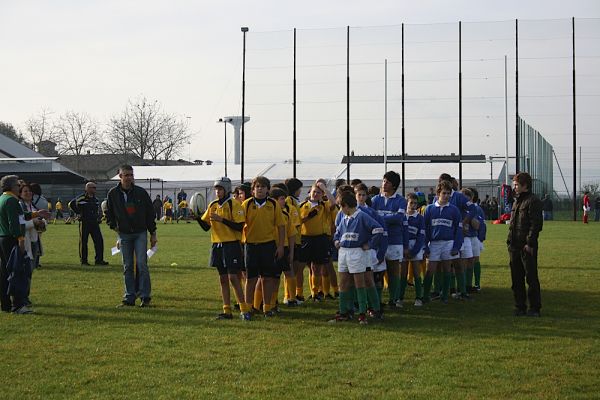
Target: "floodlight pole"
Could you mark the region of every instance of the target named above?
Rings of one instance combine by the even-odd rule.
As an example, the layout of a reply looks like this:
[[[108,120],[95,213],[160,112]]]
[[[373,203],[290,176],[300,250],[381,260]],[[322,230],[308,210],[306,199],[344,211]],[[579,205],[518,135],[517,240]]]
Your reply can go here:
[[[515,21],[515,111],[516,115],[515,126],[515,156],[516,154],[515,163],[515,174],[520,172],[520,136],[519,131],[520,127],[519,114],[519,98],[518,91],[519,87],[518,72],[518,60],[519,62],[518,53],[518,18]]]
[[[240,183],[244,183],[245,147],[245,128],[244,130],[245,122],[245,68],[246,46],[246,34],[249,30],[248,27],[242,27],[241,31],[243,34],[243,49],[242,82],[242,105],[241,140],[241,178]]]
[[[576,165],[577,161],[576,156],[576,149],[577,145],[576,136],[576,83],[575,60],[575,20],[572,16],[572,88],[573,128],[572,126],[573,134],[572,140],[573,152],[573,194],[574,192],[573,201],[573,221],[577,221],[577,193],[576,182],[577,178]]]
[[[231,117],[230,119],[221,118],[216,122],[223,123],[224,125],[224,176],[228,178],[227,161],[227,130],[226,128],[228,123],[232,122],[232,121]]]
[[[405,91],[404,68],[404,23],[402,23],[401,38],[401,150],[402,154],[401,159],[404,160],[406,152],[405,149]],[[402,166],[402,195],[405,196],[406,194],[406,183],[405,168],[405,164],[403,161]]]
[[[462,42],[461,38],[462,30],[462,25],[460,20],[459,22],[459,26],[458,45],[459,55],[458,59],[459,63],[459,71],[458,75],[459,85],[459,122],[458,126],[459,140],[459,185],[462,189]]]
[[[297,108],[296,97],[296,28],[294,28],[293,33],[293,177],[296,178],[297,174],[297,142],[296,119]]]
[[[508,104],[507,87],[507,57],[505,54],[504,59],[504,92],[505,114],[505,173],[505,184],[508,185],[509,183],[509,161],[508,128],[508,109],[507,102]]]
[[[384,94],[385,92],[384,99],[384,173],[387,172],[387,151],[388,129],[388,108],[387,85],[388,85],[387,78],[387,59],[385,59],[384,70]]]
[[[346,98],[347,114],[346,118],[347,126],[347,136],[346,140],[347,150],[347,164],[346,168],[347,182],[350,183],[350,77],[349,73],[350,51],[350,26],[347,26],[347,63],[346,67],[347,72],[346,83],[347,94]]]

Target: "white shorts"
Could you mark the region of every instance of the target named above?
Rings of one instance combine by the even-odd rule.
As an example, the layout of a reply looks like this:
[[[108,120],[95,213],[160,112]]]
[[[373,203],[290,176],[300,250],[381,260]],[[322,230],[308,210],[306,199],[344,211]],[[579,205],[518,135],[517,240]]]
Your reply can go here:
[[[421,250],[413,257],[408,259],[411,261],[422,261],[423,259],[423,248],[419,249]],[[409,240],[409,248],[412,249],[416,242],[416,240]]]
[[[390,244],[387,249],[386,254],[385,256],[386,260],[397,260],[402,261],[403,259],[403,245],[399,244]]]
[[[381,272],[386,271],[387,267],[387,265],[385,259],[380,264],[377,258],[377,251],[373,249],[371,249],[367,252],[369,252],[370,261],[369,265],[371,268],[373,272]]]
[[[444,241],[440,240],[430,242],[429,247],[429,260],[435,262],[439,261],[450,260],[459,258],[459,255],[451,255],[453,248],[454,241],[450,240]]]
[[[480,253],[484,251],[484,244],[481,240],[480,243]]]
[[[460,258],[464,259],[468,259],[473,257],[473,252],[472,250],[471,241],[469,237],[464,237],[463,243],[460,250]]]
[[[370,253],[360,248],[348,248],[340,247],[338,253],[338,272],[357,273],[365,273],[367,266],[370,266]]]
[[[481,248],[481,243],[477,237],[470,237],[472,250],[473,257],[478,257],[480,256]]]

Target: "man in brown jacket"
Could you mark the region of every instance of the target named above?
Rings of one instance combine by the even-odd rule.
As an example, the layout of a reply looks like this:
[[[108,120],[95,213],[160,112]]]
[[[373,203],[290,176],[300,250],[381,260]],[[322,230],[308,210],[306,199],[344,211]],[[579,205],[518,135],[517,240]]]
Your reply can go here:
[[[532,179],[528,173],[520,172],[513,177],[513,186],[516,199],[512,207],[510,224],[507,242],[510,259],[512,286],[515,302],[514,316],[521,316],[526,315],[534,317],[540,317],[541,302],[540,287],[537,267],[538,237],[543,225],[542,202],[538,197],[531,193]],[[527,312],[527,296],[529,300],[529,309]],[[529,286],[526,293],[525,280]]]

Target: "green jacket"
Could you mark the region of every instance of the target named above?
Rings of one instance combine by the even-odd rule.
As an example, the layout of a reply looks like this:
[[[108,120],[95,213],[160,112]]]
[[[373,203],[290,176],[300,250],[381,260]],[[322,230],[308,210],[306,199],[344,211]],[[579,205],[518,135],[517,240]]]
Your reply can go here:
[[[0,196],[0,236],[5,237],[11,237],[18,238],[24,236],[25,227],[24,224],[24,213],[17,198],[10,193],[6,192]]]

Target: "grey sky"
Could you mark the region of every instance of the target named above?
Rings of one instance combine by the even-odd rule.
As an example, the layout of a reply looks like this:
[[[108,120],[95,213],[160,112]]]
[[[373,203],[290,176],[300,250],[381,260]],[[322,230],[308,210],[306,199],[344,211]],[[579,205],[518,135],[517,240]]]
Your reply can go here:
[[[522,89],[521,111],[530,124],[539,129],[555,147],[565,173],[570,176],[570,90],[570,18],[600,17],[600,4],[596,1],[374,1],[223,1],[215,2],[193,1],[1,1],[0,47],[3,61],[0,65],[0,119],[21,127],[28,117],[46,106],[58,114],[68,110],[85,111],[102,122],[123,109],[128,99],[141,94],[160,101],[167,111],[192,117],[190,123],[192,133],[191,158],[222,160],[222,126],[214,122],[220,117],[240,113],[242,26],[248,26],[248,114],[253,118],[248,127],[247,159],[263,160],[291,158],[291,68],[291,28],[298,27],[299,79],[299,158],[339,161],[344,151],[345,113],[345,68],[329,64],[345,63],[345,26],[365,27],[406,24],[406,70],[407,152],[458,152],[455,135],[457,131],[457,100],[426,99],[457,97],[456,63],[440,61],[456,59],[457,21],[463,20],[463,61],[464,91],[464,153],[504,154],[503,100],[482,98],[503,96],[503,54],[514,57],[514,20],[564,19],[540,23],[523,21],[520,57],[532,57],[520,64]],[[389,58],[388,81],[390,153],[399,150],[399,27],[351,29],[351,44],[352,120],[353,148],[357,153],[375,153],[383,148],[383,58]],[[578,59],[578,87],[578,129],[583,150],[583,180],[600,180],[598,132],[600,77],[600,20],[578,20],[578,54],[591,57]],[[509,60],[509,133],[514,136],[514,63]],[[474,21],[509,21],[504,23],[478,24]]]

